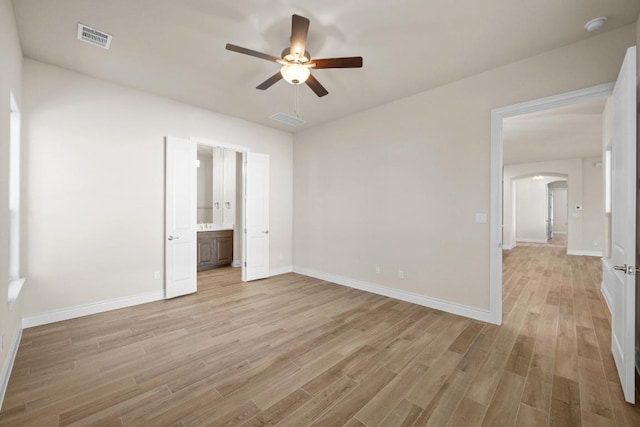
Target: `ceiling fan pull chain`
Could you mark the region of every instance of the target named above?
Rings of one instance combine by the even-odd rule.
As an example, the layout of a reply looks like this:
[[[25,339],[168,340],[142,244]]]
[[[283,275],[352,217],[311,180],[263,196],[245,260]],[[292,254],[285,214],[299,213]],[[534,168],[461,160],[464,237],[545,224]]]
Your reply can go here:
[[[300,86],[296,85],[294,87],[294,114],[297,116],[295,117],[300,117],[299,108],[299,87]]]

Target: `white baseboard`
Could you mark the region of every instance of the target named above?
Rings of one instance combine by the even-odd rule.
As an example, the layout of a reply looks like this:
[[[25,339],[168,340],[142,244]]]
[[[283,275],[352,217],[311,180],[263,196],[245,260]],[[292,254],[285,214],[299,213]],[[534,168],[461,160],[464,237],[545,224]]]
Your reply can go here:
[[[141,294],[109,300],[68,308],[33,315],[23,316],[22,321],[22,327],[27,328],[80,317],[147,303],[164,299],[164,290],[158,290]]]
[[[600,251],[592,251],[572,250],[567,250],[567,255],[584,256],[602,257],[604,252]]]
[[[566,235],[568,233],[565,231],[553,231],[553,235],[554,234]]]
[[[523,238],[517,237],[516,240],[516,242],[530,243],[547,243],[548,239],[544,238],[545,239],[535,238]]]
[[[270,270],[269,275],[270,277],[279,275],[293,272],[293,267],[291,266],[287,266],[283,267],[271,269]]]
[[[242,262],[238,260],[233,260],[231,266],[235,268],[237,268],[242,266]]]
[[[11,344],[8,349],[7,356],[0,372],[0,410],[2,407],[3,403],[8,384],[20,342],[22,334],[22,327],[19,322],[18,327]]]
[[[293,272],[349,287],[380,295],[389,297],[408,302],[466,317],[489,323],[495,323],[490,311],[454,303],[409,292],[385,287],[358,280],[335,275],[295,266],[293,266]]]
[[[503,243],[502,249],[505,250],[511,250],[516,247],[516,244],[515,243],[511,245],[504,245]]]

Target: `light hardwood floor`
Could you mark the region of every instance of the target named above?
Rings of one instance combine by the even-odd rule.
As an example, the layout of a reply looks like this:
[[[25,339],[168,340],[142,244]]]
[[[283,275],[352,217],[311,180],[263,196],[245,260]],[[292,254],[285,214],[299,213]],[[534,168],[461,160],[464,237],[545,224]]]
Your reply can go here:
[[[491,325],[291,273],[250,284],[240,283],[238,270],[224,269],[201,273],[199,294],[24,330],[0,420],[1,425],[38,426],[72,425],[145,426],[245,425],[314,426],[546,426],[612,425],[640,426],[640,409],[624,403],[611,355],[608,312],[599,293],[600,261],[595,258],[565,256],[563,248],[523,244],[504,256],[504,325]]]

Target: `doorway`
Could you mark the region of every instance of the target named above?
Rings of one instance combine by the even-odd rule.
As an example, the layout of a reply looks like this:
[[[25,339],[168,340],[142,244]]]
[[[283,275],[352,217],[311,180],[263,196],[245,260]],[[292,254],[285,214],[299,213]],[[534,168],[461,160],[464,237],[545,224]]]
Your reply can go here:
[[[235,154],[236,161],[235,170],[236,178],[235,182],[236,190],[228,189],[230,200],[234,194],[241,199],[236,201],[236,206],[240,211],[236,211],[235,218],[238,232],[239,250],[234,257],[235,265],[240,264],[242,271],[242,281],[251,281],[269,277],[270,273],[269,263],[270,257],[269,215],[270,205],[270,160],[268,155],[251,151],[248,147],[221,142],[199,137],[191,137],[190,141],[200,146]],[[226,203],[220,210],[227,209]],[[224,213],[220,219],[224,223]],[[234,245],[236,240],[234,236]]]
[[[202,271],[229,266],[242,267],[242,235],[240,225],[242,221],[242,153],[227,148],[198,144],[197,153],[197,260],[197,270]]]
[[[490,252],[490,316],[493,322],[498,324],[502,323],[502,268],[503,242],[506,250],[508,242],[503,239],[509,230],[510,224],[505,224],[504,219],[508,212],[503,215],[503,198],[511,197],[512,193],[503,189],[510,180],[505,175],[504,148],[503,144],[504,130],[504,123],[506,119],[544,111],[553,108],[568,106],[587,101],[607,99],[613,92],[614,83],[609,83],[554,96],[526,102],[492,110],[491,120],[491,193]],[[580,216],[576,211],[581,209],[581,203],[575,203],[568,194],[569,219]],[[528,170],[529,173],[541,172],[541,165],[534,170]],[[567,169],[578,169],[577,161]],[[559,171],[567,174],[571,183],[571,174],[566,171]],[[520,171],[520,176],[527,173]],[[580,193],[578,201],[583,197]]]
[[[600,317],[605,325],[611,329],[611,349],[626,401],[631,403],[635,401],[635,379],[640,369],[637,363],[639,338],[636,329],[638,314],[636,307],[637,258],[636,223],[636,195],[637,191],[636,168],[637,141],[636,62],[636,46],[627,49],[617,80],[612,83],[492,110],[491,217],[490,310],[498,324],[502,321],[502,208],[501,203],[502,193],[504,154],[503,138],[505,120],[520,115],[601,98],[610,98],[607,102],[608,110],[603,114],[605,121],[601,144],[609,144],[608,132],[612,137],[612,168],[611,229],[610,236],[611,256],[602,260],[602,268],[596,276],[603,281],[594,285],[597,298],[603,295],[604,311],[611,314]],[[576,204],[569,200],[569,219],[579,217],[583,208],[582,203]],[[590,242],[582,236],[578,242],[584,247]],[[600,161],[594,162],[593,166],[602,168],[604,155]],[[607,174],[600,172],[601,188]],[[604,212],[605,197],[601,194],[602,207]],[[612,298],[606,297],[608,287]]]
[[[253,153],[244,147],[222,144],[200,138],[183,139],[166,136],[165,190],[166,194],[165,223],[165,299],[197,292],[198,228],[226,228],[230,227],[239,231],[239,260],[243,282],[269,277],[269,155]],[[219,201],[217,223],[214,205],[210,215],[206,215],[207,207],[203,205],[199,215],[197,198],[198,146],[202,146],[200,151],[215,150],[228,151],[229,165],[235,166],[235,171],[230,176],[236,175],[235,186],[241,188],[240,192],[235,188]],[[224,216],[224,210],[235,213]]]
[[[549,204],[549,239],[553,239],[556,236],[561,235],[566,238],[568,227],[567,208],[568,210],[567,187],[566,180],[561,181],[554,181],[548,184]]]

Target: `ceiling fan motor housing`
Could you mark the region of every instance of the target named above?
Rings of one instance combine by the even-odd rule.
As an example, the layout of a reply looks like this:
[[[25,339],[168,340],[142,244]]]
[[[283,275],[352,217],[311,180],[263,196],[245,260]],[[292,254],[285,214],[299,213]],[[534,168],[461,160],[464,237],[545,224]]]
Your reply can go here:
[[[282,60],[286,61],[287,62],[305,63],[309,62],[311,57],[310,53],[306,50],[305,50],[303,56],[291,54],[290,49],[291,48],[285,48],[282,52],[281,56]]]

